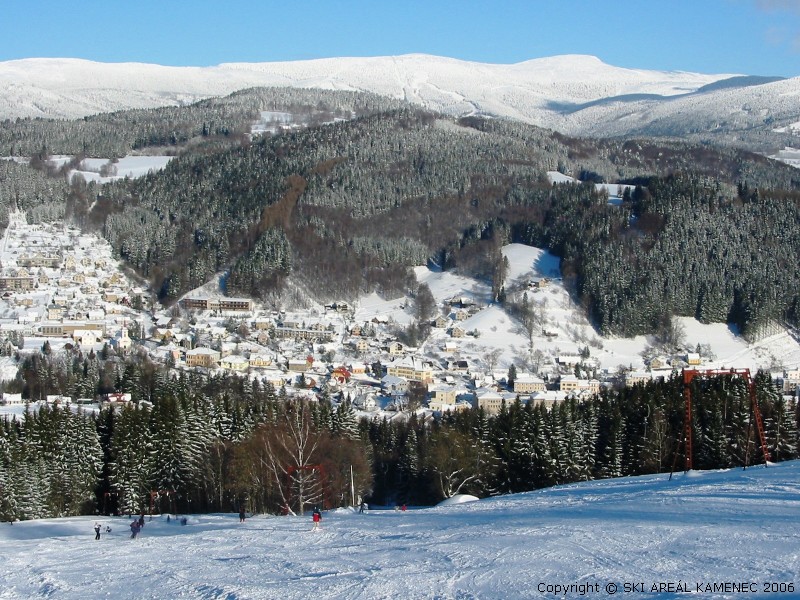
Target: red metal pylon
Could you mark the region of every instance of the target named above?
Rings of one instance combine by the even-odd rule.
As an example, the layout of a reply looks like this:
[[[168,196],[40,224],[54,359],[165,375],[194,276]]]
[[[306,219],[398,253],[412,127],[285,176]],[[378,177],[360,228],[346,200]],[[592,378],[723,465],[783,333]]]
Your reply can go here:
[[[692,410],[691,383],[694,378],[701,377],[740,376],[746,383],[751,402],[751,407],[758,434],[765,465],[770,461],[771,457],[768,449],[760,410],[758,406],[755,384],[748,369],[699,370],[695,369],[683,369],[683,378],[685,405],[684,430],[685,466],[685,471],[692,470]],[[750,435],[748,427],[747,444],[745,459],[745,468],[747,465]]]

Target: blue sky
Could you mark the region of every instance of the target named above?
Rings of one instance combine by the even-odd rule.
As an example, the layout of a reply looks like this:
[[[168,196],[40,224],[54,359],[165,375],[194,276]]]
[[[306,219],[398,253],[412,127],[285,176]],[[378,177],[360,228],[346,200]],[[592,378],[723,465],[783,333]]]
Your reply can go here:
[[[561,54],[592,54],[616,66],[648,69],[791,76],[800,76],[800,0],[516,0],[512,1],[388,0],[317,1],[305,0],[140,0],[122,3],[112,0],[4,0],[0,17],[0,61],[32,57],[72,57],[108,62],[148,62],[169,65],[207,66],[227,62],[264,62],[340,56],[370,56],[425,53],[483,62],[508,63]]]

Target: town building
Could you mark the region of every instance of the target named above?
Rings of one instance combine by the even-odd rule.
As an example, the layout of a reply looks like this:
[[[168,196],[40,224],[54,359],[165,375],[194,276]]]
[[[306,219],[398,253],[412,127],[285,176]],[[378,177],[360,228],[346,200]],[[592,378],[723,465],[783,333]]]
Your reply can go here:
[[[207,368],[216,366],[221,357],[220,352],[206,347],[199,347],[186,352],[186,365],[192,367],[198,366]]]
[[[396,360],[386,366],[386,374],[398,377],[402,377],[410,381],[416,381],[425,384],[429,383],[433,381],[433,369],[430,363],[428,363],[416,357],[411,356],[407,356]]]

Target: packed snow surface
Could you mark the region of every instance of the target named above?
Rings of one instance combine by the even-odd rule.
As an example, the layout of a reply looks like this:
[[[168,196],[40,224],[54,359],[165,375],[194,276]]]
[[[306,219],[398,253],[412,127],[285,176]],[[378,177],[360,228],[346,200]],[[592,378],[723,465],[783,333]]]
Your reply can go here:
[[[691,598],[797,598],[800,572],[800,461],[774,465],[719,471],[679,473],[670,480],[666,474],[592,482],[433,508],[410,508],[406,511],[371,510],[362,515],[348,509],[324,512],[321,531],[311,531],[311,515],[280,517],[257,515],[240,524],[236,514],[189,515],[186,527],[159,515],[148,521],[137,540],[130,539],[127,517],[79,517],[0,524],[0,599],[54,598],[63,600],[94,598],[283,599],[483,599],[608,597],[613,585],[623,598],[661,599],[682,597],[676,586],[692,592]],[[113,529],[95,542],[93,527],[96,522]],[[748,594],[726,592],[733,583],[747,586]],[[778,593],[764,593],[765,585]]]
[[[460,504],[469,502],[478,501],[480,498],[467,494],[457,494],[440,502],[437,506],[447,506],[455,504]]]

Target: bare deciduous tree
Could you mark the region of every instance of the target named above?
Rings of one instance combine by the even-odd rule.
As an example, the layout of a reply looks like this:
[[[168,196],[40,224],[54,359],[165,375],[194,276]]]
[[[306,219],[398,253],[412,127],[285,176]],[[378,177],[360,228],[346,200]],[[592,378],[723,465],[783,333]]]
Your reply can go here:
[[[322,459],[318,452],[323,436],[314,426],[307,403],[288,405],[287,410],[283,412],[275,426],[264,439],[266,452],[262,459],[264,465],[272,474],[284,506],[289,512],[303,514],[306,506],[322,503],[323,497],[323,481],[321,472],[312,468]]]

